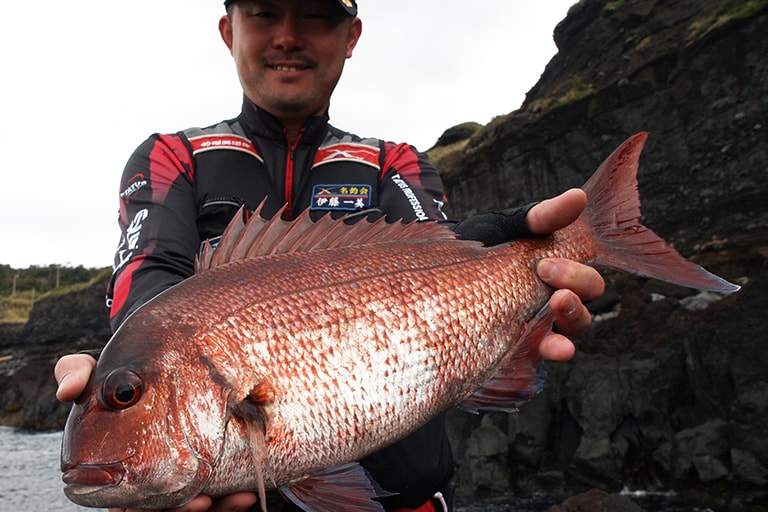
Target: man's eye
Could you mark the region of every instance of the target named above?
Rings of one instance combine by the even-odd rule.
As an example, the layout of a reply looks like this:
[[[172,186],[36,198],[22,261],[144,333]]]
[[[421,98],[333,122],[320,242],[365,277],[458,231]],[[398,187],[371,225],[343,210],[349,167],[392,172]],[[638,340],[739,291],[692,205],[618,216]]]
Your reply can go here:
[[[246,16],[253,17],[261,18],[270,19],[275,17],[275,13],[272,11],[260,9],[249,9],[245,11]]]

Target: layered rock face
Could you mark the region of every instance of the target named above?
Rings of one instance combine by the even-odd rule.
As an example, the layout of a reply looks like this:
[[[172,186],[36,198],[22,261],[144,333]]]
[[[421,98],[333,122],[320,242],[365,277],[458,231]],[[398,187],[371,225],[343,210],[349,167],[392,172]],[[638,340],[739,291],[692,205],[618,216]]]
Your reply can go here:
[[[745,287],[730,297],[714,296],[608,273],[609,288],[605,298],[592,305],[597,316],[591,332],[578,342],[579,351],[572,363],[551,365],[546,390],[515,415],[489,415],[481,418],[451,417],[460,459],[459,476],[463,492],[500,491],[507,483],[521,493],[547,492],[569,494],[582,487],[670,489],[723,510],[763,510],[768,500],[768,342],[766,257],[768,253],[768,126],[768,10],[765,2],[580,1],[554,31],[559,50],[519,111],[500,117],[438,163],[445,175],[451,214],[456,217],[540,200],[581,184],[624,138],[641,130],[651,134],[640,164],[639,186],[643,204],[643,222],[693,260]]]
[[[765,21],[765,8],[742,17],[721,7],[755,2],[688,1],[674,2],[641,1],[607,2],[597,0],[580,2],[557,28],[554,35],[560,49],[520,110],[499,118],[472,139],[459,158],[445,163],[445,180],[453,214],[460,216],[493,208],[512,206],[558,193],[567,188],[580,186],[602,160],[626,137],[641,130],[650,132],[639,176],[646,223],[684,250],[726,237],[752,245],[755,233],[764,240],[768,216],[764,203],[768,154],[766,124],[768,111]]]

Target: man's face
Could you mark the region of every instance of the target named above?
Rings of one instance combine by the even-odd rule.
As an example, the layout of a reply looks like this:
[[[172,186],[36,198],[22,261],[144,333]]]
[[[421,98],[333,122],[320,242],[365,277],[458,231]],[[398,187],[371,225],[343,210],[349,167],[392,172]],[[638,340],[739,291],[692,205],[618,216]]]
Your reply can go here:
[[[257,105],[283,120],[302,120],[314,115],[325,113],[333,90],[341,74],[345,60],[351,56],[361,32],[361,21],[344,14],[336,0],[252,0],[235,3],[231,8],[229,17],[222,17],[219,26],[222,37],[233,55],[244,92]]]

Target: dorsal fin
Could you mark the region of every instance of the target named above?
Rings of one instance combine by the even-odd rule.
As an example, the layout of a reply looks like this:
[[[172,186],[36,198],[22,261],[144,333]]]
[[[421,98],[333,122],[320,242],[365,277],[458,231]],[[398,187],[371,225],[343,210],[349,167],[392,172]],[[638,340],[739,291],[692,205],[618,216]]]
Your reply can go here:
[[[215,247],[206,241],[197,259],[196,268],[197,273],[237,260],[283,253],[308,252],[323,249],[364,245],[391,241],[418,240],[451,240],[456,238],[452,230],[437,222],[403,222],[387,223],[385,216],[373,221],[361,219],[350,225],[343,217],[335,221],[330,215],[325,215],[315,222],[310,218],[309,210],[305,210],[293,222],[282,219],[283,208],[270,219],[262,217],[264,201],[247,222],[243,222],[243,207],[233,218]]]

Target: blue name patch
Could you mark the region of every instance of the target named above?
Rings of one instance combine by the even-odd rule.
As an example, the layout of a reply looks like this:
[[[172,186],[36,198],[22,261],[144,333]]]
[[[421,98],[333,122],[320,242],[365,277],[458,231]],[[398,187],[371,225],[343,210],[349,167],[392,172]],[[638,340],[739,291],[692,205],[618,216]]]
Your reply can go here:
[[[332,185],[317,185],[313,186],[312,203],[309,209],[315,211],[319,210],[326,211],[355,211],[370,208],[372,201],[372,190],[369,185],[351,184],[345,184],[343,185],[336,184]]]

